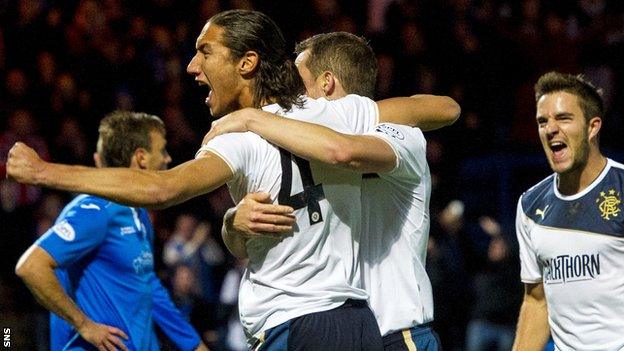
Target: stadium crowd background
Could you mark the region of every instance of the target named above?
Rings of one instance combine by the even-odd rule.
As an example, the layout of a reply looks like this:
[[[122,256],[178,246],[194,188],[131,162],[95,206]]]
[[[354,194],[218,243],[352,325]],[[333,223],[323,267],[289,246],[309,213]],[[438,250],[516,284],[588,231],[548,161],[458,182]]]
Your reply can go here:
[[[194,53],[195,36],[207,19],[217,12],[235,7],[261,10],[276,20],[291,44],[320,32],[345,31],[367,36],[379,58],[378,98],[423,93],[450,95],[462,105],[462,116],[454,126],[427,134],[429,160],[434,183],[431,211],[432,223],[427,266],[434,288],[436,327],[445,350],[462,350],[471,341],[494,329],[513,330],[522,296],[514,226],[516,201],[521,192],[550,173],[537,138],[532,87],[539,75],[551,70],[584,74],[603,89],[607,109],[601,142],[608,156],[624,162],[624,3],[616,0],[369,0],[245,1],[154,0],[138,1],[108,0],[57,1],[51,0],[0,0],[0,308],[0,328],[10,327],[15,350],[47,349],[47,315],[13,273],[18,256],[40,235],[47,230],[71,195],[19,185],[4,179],[6,154],[15,141],[23,140],[50,161],[91,165],[99,120],[115,108],[161,115],[168,129],[168,147],[174,165],[192,158],[212,120],[203,102],[206,91],[197,87],[184,68]],[[225,189],[168,210],[152,212],[158,238],[156,244],[157,270],[182,310],[215,350],[238,350],[241,332],[236,327],[236,291],[243,264],[228,255],[220,239],[221,216],[232,203]]]

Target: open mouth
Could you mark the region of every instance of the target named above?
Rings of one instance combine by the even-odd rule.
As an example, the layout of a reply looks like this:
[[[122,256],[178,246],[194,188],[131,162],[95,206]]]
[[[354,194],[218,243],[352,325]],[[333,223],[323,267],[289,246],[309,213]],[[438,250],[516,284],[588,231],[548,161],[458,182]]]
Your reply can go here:
[[[568,145],[563,142],[559,141],[554,141],[549,143],[550,148],[553,153],[553,156],[555,160],[561,160],[565,155],[567,150],[567,146]]]
[[[207,87],[209,91],[209,92],[205,99],[205,104],[209,106],[212,94],[212,87],[208,83],[200,81],[198,81],[198,85],[202,87]]]

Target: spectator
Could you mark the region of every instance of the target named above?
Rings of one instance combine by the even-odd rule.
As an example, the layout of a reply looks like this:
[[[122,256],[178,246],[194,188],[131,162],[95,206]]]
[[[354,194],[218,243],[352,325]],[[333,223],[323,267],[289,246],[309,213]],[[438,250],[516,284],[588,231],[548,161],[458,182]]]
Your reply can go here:
[[[468,325],[466,341],[466,351],[496,350],[501,351],[511,350],[514,338],[516,321],[522,298],[522,284],[518,281],[519,271],[519,265],[515,251],[510,246],[507,239],[502,234],[500,225],[492,217],[483,217],[479,220],[481,229],[491,237],[487,253],[486,263],[479,266],[474,281],[475,302],[471,312],[472,317]]]

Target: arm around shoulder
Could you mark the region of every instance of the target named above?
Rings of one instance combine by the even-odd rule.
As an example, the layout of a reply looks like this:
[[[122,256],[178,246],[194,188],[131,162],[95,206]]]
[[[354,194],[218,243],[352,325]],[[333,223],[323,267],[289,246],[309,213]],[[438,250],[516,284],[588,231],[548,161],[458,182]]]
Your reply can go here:
[[[426,131],[438,129],[453,124],[460,116],[461,109],[458,103],[452,97],[423,94],[419,94],[408,97],[399,97],[382,100],[377,102],[379,110],[379,121],[407,125],[420,128],[422,130]]]
[[[380,139],[370,136],[344,134],[320,125],[281,117],[262,111],[251,111],[247,115],[246,128],[273,143],[303,158],[362,172],[380,172],[392,169],[396,163],[396,158],[390,146]]]

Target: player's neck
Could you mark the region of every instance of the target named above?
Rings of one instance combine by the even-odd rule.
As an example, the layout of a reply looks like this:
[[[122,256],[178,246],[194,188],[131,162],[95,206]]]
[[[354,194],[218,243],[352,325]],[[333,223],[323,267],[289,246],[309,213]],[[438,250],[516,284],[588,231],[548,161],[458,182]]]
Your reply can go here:
[[[260,105],[260,107],[262,107],[273,104],[277,102],[275,99],[269,98],[267,99],[265,99],[261,100]]]
[[[605,168],[608,160],[599,152],[595,152],[594,154],[590,154],[588,158],[587,163],[578,169],[570,172],[558,175],[558,182],[557,186],[560,193],[564,195],[573,195],[582,191],[592,184]]]
[[[248,86],[244,86],[238,97],[238,101],[240,108],[251,107],[255,107],[254,104],[254,97],[251,90]]]
[[[339,83],[337,83],[331,93],[331,94],[326,95],[327,100],[336,100],[347,96],[348,95],[347,93],[342,87]]]

